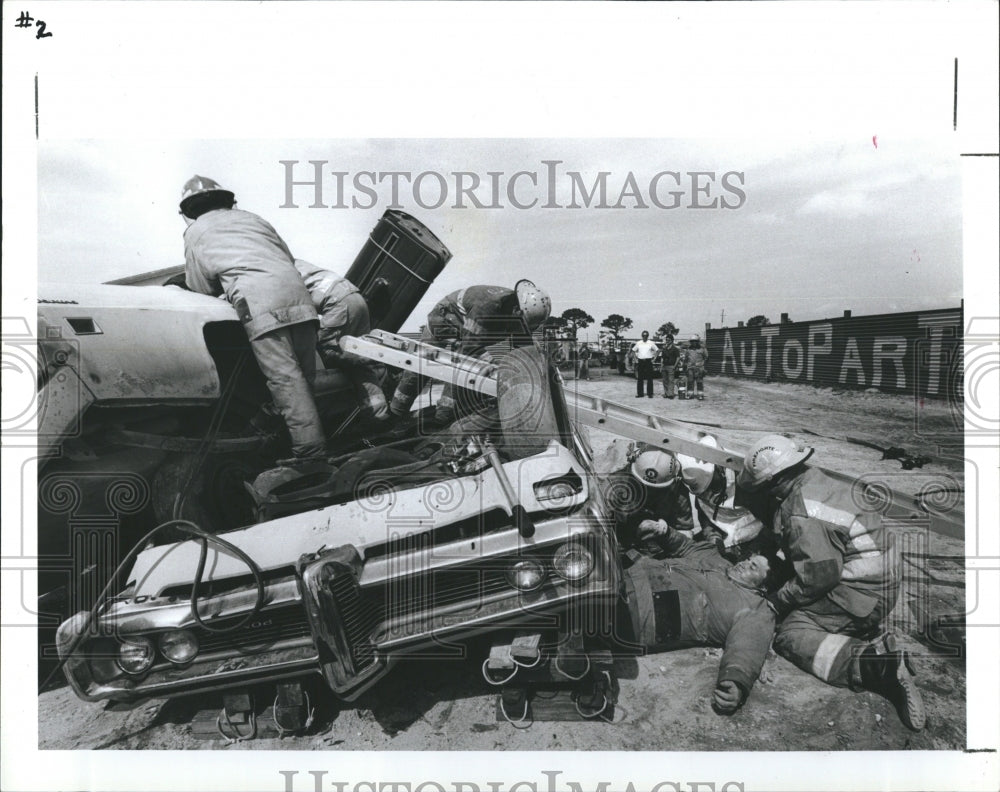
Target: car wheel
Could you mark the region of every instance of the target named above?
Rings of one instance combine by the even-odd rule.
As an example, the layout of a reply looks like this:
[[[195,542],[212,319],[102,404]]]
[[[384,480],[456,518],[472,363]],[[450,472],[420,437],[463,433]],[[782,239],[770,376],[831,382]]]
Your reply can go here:
[[[560,433],[551,388],[549,367],[543,354],[536,349],[524,347],[514,350],[500,361],[498,368],[498,407],[505,449],[512,458],[520,458],[540,453],[546,449],[550,440],[560,438]]]

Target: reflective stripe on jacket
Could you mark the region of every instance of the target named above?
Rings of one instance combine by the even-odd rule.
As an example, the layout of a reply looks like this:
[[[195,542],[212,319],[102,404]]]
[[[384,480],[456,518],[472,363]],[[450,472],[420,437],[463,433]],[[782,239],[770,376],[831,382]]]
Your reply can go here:
[[[695,496],[696,506],[703,528],[713,528],[724,535],[723,545],[728,548],[755,538],[763,528],[763,524],[748,507],[736,506],[736,473],[730,469],[716,466],[711,484],[702,494]]]
[[[314,306],[320,317],[321,327],[340,327],[347,321],[343,301],[352,294],[359,293],[359,289],[349,281],[334,272],[319,267],[302,259],[295,259],[294,264],[308,290]]]
[[[293,263],[293,258],[287,246],[270,224],[255,214],[237,209],[218,209],[200,216],[185,231],[185,276],[188,287],[194,291],[214,296],[224,294],[234,307],[250,338],[255,339],[272,330],[306,321],[317,320],[316,312],[309,294]]]
[[[856,501],[851,488],[829,477],[816,468],[808,468],[793,484],[790,494],[782,501],[774,516],[773,529],[796,575],[777,592],[778,600],[788,608],[800,607],[825,597],[856,617],[867,617],[894,584],[892,565],[886,555],[886,535],[879,513],[863,510]]]

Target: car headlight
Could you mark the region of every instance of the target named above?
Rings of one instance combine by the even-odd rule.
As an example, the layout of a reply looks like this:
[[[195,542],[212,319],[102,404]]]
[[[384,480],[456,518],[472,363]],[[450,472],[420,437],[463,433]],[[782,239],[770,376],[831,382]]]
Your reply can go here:
[[[144,637],[122,638],[118,651],[118,663],[122,670],[130,674],[139,674],[149,669],[153,664],[155,657],[155,649],[151,639]]]
[[[583,492],[583,481],[575,471],[571,470],[562,476],[536,483],[533,487],[536,500],[547,509],[554,510],[562,509],[571,505],[575,496]]]
[[[512,564],[506,571],[506,579],[511,586],[523,591],[531,591],[541,586],[545,579],[546,575],[544,567],[537,561],[530,559],[525,559]]]
[[[594,568],[594,561],[592,553],[584,546],[576,542],[571,542],[562,545],[553,556],[553,566],[555,571],[559,576],[568,581],[578,581],[587,577]]]
[[[170,662],[181,666],[191,661],[197,654],[199,647],[196,636],[188,630],[173,630],[160,636],[158,642],[160,652]]]

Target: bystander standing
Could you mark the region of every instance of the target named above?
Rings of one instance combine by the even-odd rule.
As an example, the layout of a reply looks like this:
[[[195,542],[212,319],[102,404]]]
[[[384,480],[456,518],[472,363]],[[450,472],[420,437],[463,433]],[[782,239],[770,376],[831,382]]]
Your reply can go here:
[[[645,395],[652,399],[654,390],[653,381],[654,372],[653,367],[653,361],[659,350],[656,344],[649,340],[649,332],[644,330],[641,334],[641,340],[632,346],[632,352],[636,361],[636,398],[643,398],[645,388]]]

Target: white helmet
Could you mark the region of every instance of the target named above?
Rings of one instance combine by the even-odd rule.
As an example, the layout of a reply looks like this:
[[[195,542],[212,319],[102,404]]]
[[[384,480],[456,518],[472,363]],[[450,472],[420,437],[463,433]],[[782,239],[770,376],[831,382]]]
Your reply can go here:
[[[677,458],[681,466],[681,475],[685,484],[692,493],[697,496],[705,492],[712,480],[715,470],[714,464],[686,455],[678,454]],[[719,448],[718,444],[715,438],[710,435],[700,438],[699,443],[711,448]]]
[[[681,467],[676,457],[670,452],[660,449],[650,449],[640,454],[633,463],[631,470],[632,475],[646,486],[657,488],[667,487],[675,482],[681,473]]]
[[[782,435],[767,435],[756,442],[746,453],[743,470],[740,474],[737,482],[741,487],[751,490],[758,488],[779,473],[805,460],[813,453],[813,449]]]
[[[522,314],[530,330],[534,330],[541,326],[548,318],[551,312],[551,301],[547,293],[540,289],[531,280],[523,279],[516,282],[515,291]]]
[[[696,342],[700,343],[701,339],[700,335],[698,334],[692,334],[692,335],[690,339],[691,342]]]

